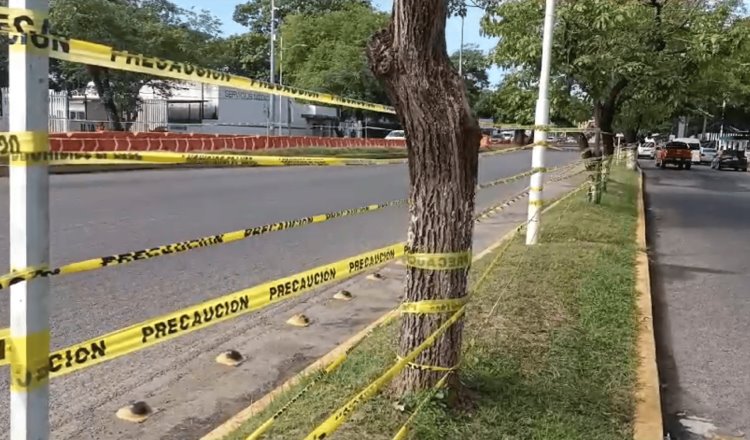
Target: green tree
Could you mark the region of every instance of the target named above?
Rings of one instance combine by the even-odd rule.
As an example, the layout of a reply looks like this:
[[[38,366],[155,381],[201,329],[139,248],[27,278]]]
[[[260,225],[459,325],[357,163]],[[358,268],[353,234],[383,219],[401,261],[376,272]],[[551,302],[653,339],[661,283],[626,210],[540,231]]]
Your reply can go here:
[[[459,51],[455,51],[451,56],[451,60],[457,70],[462,70],[462,72],[467,91],[467,95],[472,108],[476,113],[480,99],[484,98],[490,84],[488,70],[491,63],[486,54],[475,45],[465,45],[462,57]],[[463,69],[459,69],[459,65],[462,58]]]
[[[52,0],[50,16],[57,33],[74,38],[106,44],[117,48],[164,58],[204,65],[216,63],[211,44],[216,42],[219,20],[205,12],[197,13],[179,8],[169,0]],[[139,93],[143,86],[150,86],[167,96],[176,85],[172,82],[166,81],[147,75],[116,71],[96,66],[85,66],[69,63],[54,63],[53,78],[58,86],[67,89],[80,87],[92,80],[107,114],[113,130],[125,130],[136,119],[141,103]]]
[[[352,5],[370,6],[370,0],[275,0],[277,24],[282,22],[287,15],[313,15],[326,14],[342,10]],[[248,28],[250,32],[268,35],[270,31],[271,11],[271,0],[250,0],[236,6],[233,18],[236,22]]]
[[[327,92],[351,98],[383,103],[388,102],[381,86],[369,70],[365,56],[365,48],[370,37],[377,31],[385,27],[388,21],[388,15],[374,10],[370,5],[352,4],[341,10],[323,14],[311,15],[293,14],[286,17],[281,30],[283,41],[283,68],[284,82],[302,88]]]
[[[561,2],[558,10],[553,53],[553,77],[568,83],[568,89],[588,99],[597,124],[603,131],[612,132],[615,118],[627,101],[636,100],[644,105],[657,101],[664,101],[673,109],[683,104],[696,75],[703,67],[732,52],[737,38],[734,32],[739,5],[737,1],[713,1],[669,2],[662,0],[619,1],[613,0],[579,0],[574,2]],[[544,11],[541,3],[535,0],[513,0],[491,6],[483,22],[483,29],[488,35],[499,37],[501,42],[493,52],[493,60],[500,66],[525,72],[533,77],[537,72],[541,56],[541,28]],[[612,136],[604,136],[605,149],[609,154],[613,148]]]
[[[269,76],[269,40],[268,36],[262,34],[249,32],[244,34],[232,35],[218,41],[211,46],[214,53],[213,60],[217,67],[221,68],[225,68],[231,73],[262,80],[267,80]]]

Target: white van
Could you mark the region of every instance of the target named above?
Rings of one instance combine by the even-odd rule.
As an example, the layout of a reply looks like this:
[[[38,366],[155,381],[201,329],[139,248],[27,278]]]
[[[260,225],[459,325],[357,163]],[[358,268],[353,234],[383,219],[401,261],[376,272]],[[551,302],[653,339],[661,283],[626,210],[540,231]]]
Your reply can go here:
[[[677,138],[672,141],[675,142],[681,142],[686,143],[690,147],[691,153],[691,162],[694,164],[700,164],[701,160],[700,141],[696,138]]]

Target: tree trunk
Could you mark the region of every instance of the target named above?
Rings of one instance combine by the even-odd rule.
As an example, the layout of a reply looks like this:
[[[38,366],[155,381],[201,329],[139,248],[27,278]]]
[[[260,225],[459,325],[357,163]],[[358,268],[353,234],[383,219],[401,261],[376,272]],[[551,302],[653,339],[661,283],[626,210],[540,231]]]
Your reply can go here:
[[[107,69],[96,66],[86,66],[91,76],[102,104],[104,108],[111,125],[111,129],[115,131],[124,131],[120,116],[114,98],[114,94],[112,90]]]
[[[513,144],[518,146],[522,146],[526,145],[526,139],[525,130],[521,130],[515,129],[514,132],[513,140]]]
[[[477,182],[478,151],[481,135],[480,128],[469,107],[464,83],[448,57],[445,40],[446,4],[445,0],[395,0],[390,26],[375,35],[369,45],[367,53],[370,66],[376,77],[383,81],[387,93],[407,134],[408,165],[410,178],[410,222],[407,240],[409,251],[415,253],[449,253],[470,251],[472,244],[475,187]],[[464,297],[467,292],[468,268],[449,270],[427,270],[409,267],[407,273],[405,302]],[[399,341],[399,355],[404,356],[413,350],[450,317],[450,313],[421,315],[404,314]],[[435,344],[416,359],[417,364],[450,368],[456,366],[460,359],[463,325],[459,320]],[[394,384],[395,391],[400,394],[411,393],[434,385],[444,373],[407,368]],[[452,387],[458,384],[454,374]]]
[[[614,139],[615,135],[613,131],[613,122],[615,114],[615,107],[607,104],[597,103],[595,111],[595,117],[596,125],[600,130],[599,138],[597,144],[598,155],[608,156],[614,154]],[[600,145],[603,149],[599,150]]]
[[[637,142],[637,138],[638,128],[627,128],[624,133],[625,137],[624,141],[627,143],[633,143]]]

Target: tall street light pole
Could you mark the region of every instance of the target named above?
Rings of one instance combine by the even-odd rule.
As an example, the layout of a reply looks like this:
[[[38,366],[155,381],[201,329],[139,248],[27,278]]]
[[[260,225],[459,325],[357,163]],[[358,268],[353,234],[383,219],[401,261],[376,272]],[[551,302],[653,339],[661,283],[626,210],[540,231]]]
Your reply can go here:
[[[549,100],[548,93],[550,78],[552,45],[555,16],[555,0],[546,0],[546,9],[544,22],[543,39],[542,64],[539,85],[539,93],[535,115],[534,146],[532,156],[532,174],[530,182],[526,245],[534,245],[538,243],[543,199],[543,184],[545,160],[544,156],[547,145],[547,133],[549,122]]]
[[[270,83],[275,85],[275,51],[276,29],[276,14],[275,0],[271,0],[271,8],[270,51]],[[271,124],[271,128],[270,132],[273,133],[275,125],[275,113],[274,109],[275,105],[275,97],[271,94],[269,101],[269,117]]]
[[[11,47],[8,55],[9,75],[9,130],[21,138],[19,157],[8,159],[10,264],[11,269],[46,268],[49,262],[49,185],[48,164],[30,159],[30,153],[37,153],[43,157],[49,152],[48,129],[49,95],[49,61],[47,53],[34,51],[30,41],[25,44],[20,40]],[[11,339],[9,388],[10,392],[10,440],[47,440],[49,436],[49,404],[48,363],[50,343],[49,310],[49,278],[41,278],[16,284],[10,288],[10,335]],[[49,9],[49,0],[10,0],[8,6],[12,8],[33,10],[40,15],[46,15]]]
[[[463,77],[463,61],[464,39],[464,32],[465,18],[467,14],[467,5],[464,3],[462,3],[459,10],[458,9],[458,14],[461,18],[461,33],[460,37],[459,60],[459,75]]]
[[[279,84],[283,86],[283,53],[284,49],[283,44],[283,35],[280,35],[279,39],[280,43],[279,58]],[[281,136],[282,134],[282,124],[283,120],[282,113],[282,97],[280,94],[278,97],[278,135]]]
[[[461,35],[460,39],[459,60],[459,75],[463,76],[463,59],[464,37],[464,29],[465,15],[464,13],[461,17]]]

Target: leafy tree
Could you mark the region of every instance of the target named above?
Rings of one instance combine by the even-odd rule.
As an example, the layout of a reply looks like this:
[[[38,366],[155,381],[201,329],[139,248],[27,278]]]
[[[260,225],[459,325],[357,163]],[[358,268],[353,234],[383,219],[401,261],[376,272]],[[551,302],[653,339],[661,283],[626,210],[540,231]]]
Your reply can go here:
[[[388,21],[388,15],[374,10],[370,5],[351,4],[340,10],[323,14],[309,15],[295,14],[287,16],[281,29],[283,41],[283,56],[284,82],[297,87],[327,92],[351,98],[383,103],[388,102],[381,86],[375,79],[368,68],[364,50],[370,37],[377,31],[385,27]]]
[[[286,16],[291,14],[302,15],[311,15],[326,14],[342,10],[351,5],[370,6],[370,0],[275,0],[275,6],[277,10],[275,15],[279,25]],[[244,26],[254,33],[270,34],[271,8],[271,0],[250,0],[236,6],[233,18],[235,22]]]
[[[664,101],[673,109],[683,104],[697,73],[720,57],[732,53],[737,40],[734,24],[739,6],[737,1],[708,1],[670,2],[662,0],[617,1],[613,0],[580,0],[561,2],[558,10],[553,53],[553,77],[568,83],[568,88],[589,99],[597,125],[604,131],[612,132],[616,115],[632,99],[647,105],[651,102]],[[483,22],[483,30],[489,35],[499,37],[501,42],[493,52],[493,60],[501,66],[525,72],[531,76],[536,75],[541,57],[541,28],[544,11],[541,3],[535,0],[512,0],[491,6]],[[606,152],[611,153],[613,147],[612,136],[604,136]]]
[[[534,121],[535,106],[538,95],[537,87],[538,77],[537,72],[526,70],[517,70],[506,75],[498,89],[492,93],[490,100],[493,112],[492,116],[499,122],[504,123],[523,125],[532,125]],[[563,78],[555,77],[550,84],[550,120],[553,125],[570,127],[589,119],[591,112],[591,104],[587,98],[574,90],[570,83]],[[524,130],[516,130],[514,143],[525,145]]]
[[[216,42],[211,46],[214,53],[213,60],[217,67],[224,68],[231,73],[262,80],[267,80],[269,76],[269,40],[268,36],[257,33],[247,33],[229,36]]]
[[[459,51],[455,51],[451,56],[451,60],[457,70],[459,69],[460,60],[463,60],[463,67],[462,71],[469,101],[475,112],[477,111],[477,105],[485,92],[489,86],[489,79],[488,70],[490,66],[490,61],[483,51],[479,49],[477,45],[465,45],[462,57]]]
[[[182,9],[167,0],[52,0],[50,18],[55,25],[55,32],[74,38],[97,42],[133,52],[145,53],[154,56],[206,65],[214,57],[210,45],[217,40],[212,35],[218,34],[219,21],[206,12],[196,13]],[[68,63],[55,63],[53,72],[54,82],[66,89],[79,87],[93,81],[102,103],[107,112],[112,130],[124,130],[136,119],[141,103],[139,93],[143,86],[151,86],[168,97],[175,84],[146,75],[112,70],[96,66],[85,66]]]

